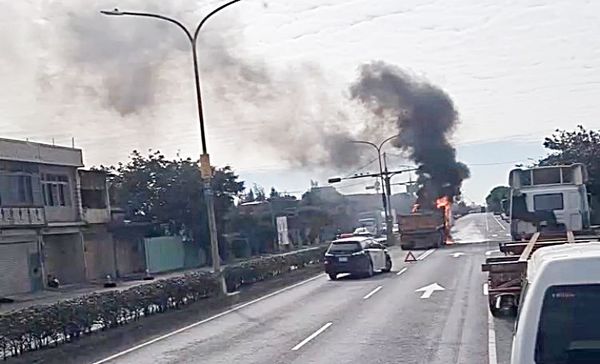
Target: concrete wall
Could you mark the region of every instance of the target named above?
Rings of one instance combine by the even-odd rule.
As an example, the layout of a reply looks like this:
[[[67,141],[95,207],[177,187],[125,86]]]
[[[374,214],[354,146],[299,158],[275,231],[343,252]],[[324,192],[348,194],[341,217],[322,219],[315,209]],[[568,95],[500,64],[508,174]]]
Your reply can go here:
[[[87,280],[103,280],[108,274],[115,278],[115,243],[111,235],[108,231],[105,225],[97,225],[86,228],[83,233],[84,243],[84,254],[86,266],[86,276]]]
[[[83,219],[89,224],[104,224],[110,222],[110,218],[111,218],[109,209],[99,209],[83,208]]]
[[[5,139],[0,138],[0,160],[22,161],[26,162],[77,167],[83,167],[82,152],[80,149],[69,148],[38,143],[24,141]]]
[[[141,238],[118,236],[120,237],[113,237],[115,244],[118,276],[123,276],[135,273],[143,273],[146,268],[144,246],[143,239]]]

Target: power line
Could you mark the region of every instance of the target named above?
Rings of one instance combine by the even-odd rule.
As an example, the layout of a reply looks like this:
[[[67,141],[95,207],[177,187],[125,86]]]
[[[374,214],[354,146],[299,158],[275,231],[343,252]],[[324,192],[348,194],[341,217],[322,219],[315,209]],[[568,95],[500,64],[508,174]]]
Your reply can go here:
[[[523,162],[523,160],[516,160],[514,161],[497,162],[483,163],[467,163],[467,166],[489,166],[498,165],[511,164],[521,162]]]
[[[354,187],[360,185],[364,185],[365,183],[365,181],[360,181],[362,182],[359,182],[342,186],[336,187],[336,189],[343,189],[351,187]]]
[[[375,158],[366,164],[358,168],[352,172],[347,176],[345,177],[350,177],[354,175],[358,172],[362,170],[367,167],[373,163],[378,160],[378,157]]]

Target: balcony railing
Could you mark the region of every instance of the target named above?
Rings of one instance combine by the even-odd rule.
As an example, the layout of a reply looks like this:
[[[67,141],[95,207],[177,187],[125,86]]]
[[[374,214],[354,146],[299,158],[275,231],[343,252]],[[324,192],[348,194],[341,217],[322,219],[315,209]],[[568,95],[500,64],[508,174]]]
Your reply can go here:
[[[31,226],[38,226],[45,225],[46,221],[43,207],[0,207],[0,227],[8,227]]]

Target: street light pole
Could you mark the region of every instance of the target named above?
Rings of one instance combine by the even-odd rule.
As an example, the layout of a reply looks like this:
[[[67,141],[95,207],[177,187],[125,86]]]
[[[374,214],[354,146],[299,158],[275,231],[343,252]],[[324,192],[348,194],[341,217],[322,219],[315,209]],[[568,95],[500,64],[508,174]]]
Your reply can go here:
[[[383,173],[383,169],[381,155],[380,151],[381,147],[371,142],[365,141],[351,141],[351,143],[368,145],[373,147],[377,150],[378,158],[379,174],[381,182],[382,189],[381,194],[382,202],[386,224],[387,225],[389,221],[387,200],[385,190],[385,182]],[[386,228],[386,234],[387,232],[387,226]]]
[[[387,165],[385,173],[383,168],[381,151],[385,143],[393,139],[398,137],[398,135],[394,135],[385,139],[378,145],[374,143],[367,141],[351,141],[351,143],[368,145],[376,149],[378,154],[379,174],[381,182],[382,188],[382,204],[384,209],[384,213],[386,224],[386,235],[389,242],[392,238],[391,213],[391,207],[386,196],[386,187],[389,183],[389,178],[387,169]],[[391,191],[387,191],[388,195]]]
[[[216,273],[220,273],[220,260],[215,212],[214,209],[214,197],[211,184],[212,176],[212,169],[210,163],[210,159],[207,148],[202,101],[199,65],[197,51],[197,41],[200,30],[207,20],[215,14],[225,8],[241,0],[232,0],[216,8],[202,19],[195,29],[193,34],[179,21],[169,17],[158,14],[143,12],[139,12],[121,11],[117,9],[110,11],[101,11],[102,14],[110,16],[126,16],[145,17],[157,19],[172,23],[179,27],[185,34],[191,45],[193,60],[196,93],[202,152],[200,159],[201,176],[204,183],[204,193],[208,220],[213,271]]]

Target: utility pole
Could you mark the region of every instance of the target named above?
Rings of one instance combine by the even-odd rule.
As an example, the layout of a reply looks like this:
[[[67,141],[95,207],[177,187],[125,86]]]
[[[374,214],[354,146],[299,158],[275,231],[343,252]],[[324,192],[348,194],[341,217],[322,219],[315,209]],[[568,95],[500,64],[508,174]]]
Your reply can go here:
[[[200,156],[200,167],[201,177],[204,183],[203,186],[209,229],[213,270],[216,274],[220,274],[220,259],[218,243],[218,237],[214,207],[214,195],[211,184],[213,173],[207,147],[201,89],[200,74],[197,47],[197,42],[201,28],[210,17],[227,7],[241,1],[239,0],[230,0],[230,1],[216,8],[205,16],[198,24],[193,32],[179,21],[175,19],[159,14],[144,12],[121,11],[117,9],[111,10],[103,10],[101,13],[108,16],[126,16],[152,18],[172,23],[181,29],[185,34],[191,46],[195,85],[195,91],[202,152]],[[223,277],[221,277],[221,284],[224,291],[226,290]]]
[[[387,205],[389,210],[388,217],[386,223],[386,233],[389,240],[393,235],[393,219],[392,215],[391,194],[391,183],[390,185],[391,176],[388,170],[387,163],[387,157],[385,152],[383,153],[384,167],[385,185],[384,187],[386,191],[387,199]]]

